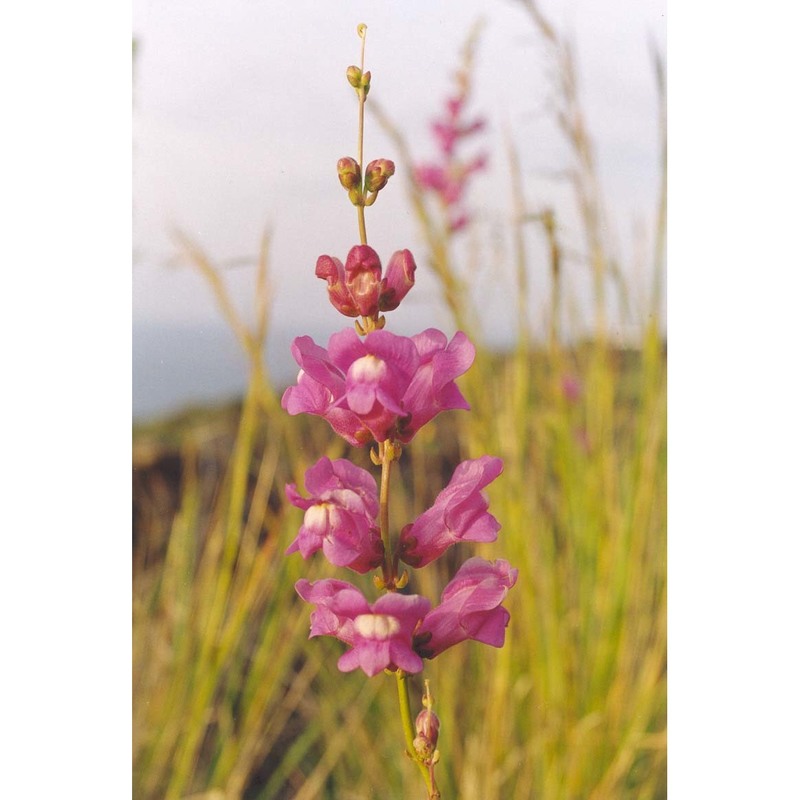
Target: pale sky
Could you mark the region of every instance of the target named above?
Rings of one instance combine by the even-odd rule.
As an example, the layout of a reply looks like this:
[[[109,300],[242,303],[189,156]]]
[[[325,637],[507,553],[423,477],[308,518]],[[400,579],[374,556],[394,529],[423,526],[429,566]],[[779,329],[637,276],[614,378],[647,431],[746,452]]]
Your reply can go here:
[[[510,300],[502,269],[512,270],[507,244],[500,274],[488,263],[498,258],[491,232],[508,227],[508,166],[504,136],[509,131],[520,150],[528,202],[533,210],[550,204],[560,208],[570,237],[571,196],[566,186],[547,176],[566,167],[567,151],[546,109],[548,87],[546,49],[519,4],[511,0],[463,0],[459,2],[350,0],[280,3],[251,0],[134,0],[133,31],[139,45],[134,75],[134,227],[133,310],[135,326],[217,324],[220,318],[205,284],[189,268],[164,266],[174,251],[168,233],[170,226],[182,227],[220,261],[254,255],[264,226],[273,230],[271,268],[275,295],[273,326],[284,337],[309,332],[322,336],[342,327],[343,321],[327,303],[323,282],[313,276],[317,256],[325,253],[343,258],[358,238],[355,214],[335,176],[337,158],[355,154],[357,105],[343,72],[359,60],[358,22],[368,24],[366,66],[373,74],[371,93],[403,131],[419,158],[433,154],[428,124],[447,96],[465,37],[476,19],[486,22],[477,53],[470,111],[488,118],[489,129],[473,146],[490,152],[491,168],[474,180],[469,199],[482,224],[476,279],[488,313],[500,316]],[[587,115],[594,135],[615,234],[623,253],[632,253],[636,227],[653,223],[659,176],[656,89],[649,49],[652,42],[665,53],[666,0],[560,0],[542,6],[575,41]],[[385,262],[396,249],[409,248],[418,255],[417,285],[393,320],[394,330],[408,334],[432,324],[448,330],[406,198],[398,162],[398,173],[366,216],[370,242]],[[542,240],[530,232],[533,310],[546,307],[546,267]],[[367,116],[365,159],[398,157],[376,123]],[[226,271],[236,300],[249,311],[254,270],[243,266]],[[575,266],[567,279],[578,298],[590,283],[588,267]],[[500,325],[494,332],[499,341],[509,334]],[[581,246],[577,225],[573,227],[574,246]]]

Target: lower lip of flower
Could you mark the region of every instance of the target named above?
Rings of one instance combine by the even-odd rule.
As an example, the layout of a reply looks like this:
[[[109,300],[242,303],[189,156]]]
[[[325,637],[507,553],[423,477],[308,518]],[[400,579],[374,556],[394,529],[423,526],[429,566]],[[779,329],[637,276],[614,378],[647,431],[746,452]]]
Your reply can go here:
[[[357,633],[365,638],[375,640],[385,640],[390,638],[400,632],[400,623],[396,618],[388,615],[370,614],[368,615],[359,615],[354,620],[354,628]]]

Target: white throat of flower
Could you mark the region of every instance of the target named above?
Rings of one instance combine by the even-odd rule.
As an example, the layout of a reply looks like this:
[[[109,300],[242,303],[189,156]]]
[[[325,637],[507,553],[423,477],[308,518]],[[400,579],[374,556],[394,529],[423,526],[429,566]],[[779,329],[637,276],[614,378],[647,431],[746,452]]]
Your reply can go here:
[[[379,381],[386,374],[387,368],[386,363],[379,358],[371,354],[369,354],[354,361],[350,368],[350,376],[354,381],[369,383]]]
[[[357,633],[365,638],[375,640],[386,640],[399,633],[401,629],[400,622],[393,616],[377,614],[366,614],[357,616],[354,620],[354,628]]]

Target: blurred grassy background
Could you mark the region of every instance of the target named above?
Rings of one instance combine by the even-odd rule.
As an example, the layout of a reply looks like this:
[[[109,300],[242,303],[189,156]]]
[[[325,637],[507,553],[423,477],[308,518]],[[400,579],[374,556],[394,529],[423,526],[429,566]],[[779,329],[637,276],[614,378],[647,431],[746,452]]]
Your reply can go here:
[[[666,797],[666,358],[658,314],[663,266],[664,193],[657,199],[650,266],[653,290],[635,316],[639,337],[622,348],[607,332],[608,287],[626,295],[603,224],[605,211],[589,132],[582,116],[572,51],[532,3],[522,3],[558,65],[556,112],[573,159],[570,173],[594,283],[593,337],[577,343],[562,331],[568,299],[561,289],[562,261],[557,221],[551,210],[530,211],[511,141],[506,155],[514,182],[516,214],[509,222],[519,297],[532,270],[547,270],[552,282],[548,341],[534,340],[525,305],[511,304],[518,334],[514,352],[494,353],[480,346],[486,326],[437,210],[409,183],[409,199],[428,250],[417,254],[419,268],[434,271],[453,321],[479,344],[475,366],[459,383],[473,410],[444,414],[419,434],[403,456],[392,487],[392,520],[395,531],[430,504],[459,460],[488,453],[503,458],[506,471],[489,489],[492,512],[503,525],[498,543],[457,551],[412,577],[412,589],[436,599],[458,563],[471,554],[507,558],[520,572],[507,601],[512,623],[501,651],[472,643],[452,649],[426,665],[442,724],[437,778],[443,797],[467,800]],[[268,239],[264,240],[254,283],[256,325],[248,328],[227,296],[223,275],[195,242],[181,237],[180,250],[206,278],[251,365],[249,388],[241,403],[134,430],[134,797],[149,798],[410,798],[424,795],[418,773],[403,755],[393,677],[340,673],[334,666],[342,645],[326,638],[307,643],[309,607],[297,599],[292,584],[300,577],[344,576],[318,559],[282,556],[300,522],[300,513],[286,503],[282,489],[324,453],[370,468],[367,452],[350,450],[320,419],[286,416],[262,358],[269,330]],[[549,263],[534,261],[525,250],[523,232],[538,225],[551,243]],[[406,174],[414,158],[401,133],[377,106],[377,118],[396,141]],[[370,579],[347,575],[373,595]],[[413,703],[421,693],[421,680],[415,680]],[[317,303],[327,303],[321,283]]]

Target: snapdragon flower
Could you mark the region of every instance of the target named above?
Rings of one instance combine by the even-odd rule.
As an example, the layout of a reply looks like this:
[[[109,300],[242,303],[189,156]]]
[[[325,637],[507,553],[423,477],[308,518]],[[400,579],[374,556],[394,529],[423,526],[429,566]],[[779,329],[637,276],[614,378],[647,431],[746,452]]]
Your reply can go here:
[[[426,615],[414,636],[414,646],[416,651],[425,658],[431,659],[450,647],[463,641],[470,639],[497,647],[502,647],[505,640],[505,630],[510,618],[509,612],[501,605],[511,587],[517,582],[518,570],[510,567],[508,561],[501,559],[491,562],[474,556],[464,563],[442,593],[440,604]]]
[[[465,334],[458,332],[448,344],[445,334],[432,328],[412,337],[399,336],[384,330],[372,331],[363,340],[350,328],[330,336],[327,350],[317,345],[307,336],[296,338],[292,345],[292,352],[301,369],[296,386],[288,388],[282,397],[282,407],[291,414],[306,413],[321,416],[352,445],[361,445],[373,439],[379,443],[392,437],[407,444],[421,427],[441,411],[469,406],[454,381],[469,368],[474,358],[474,347]]]
[[[311,498],[301,497],[294,483],[286,486],[286,496],[294,506],[305,510],[304,523],[286,553],[300,552],[304,559],[321,549],[332,564],[350,568],[362,574],[382,564],[384,550],[376,520],[379,512],[379,505],[376,482],[370,473],[343,459],[331,460],[324,457],[305,472],[305,484]]]
[[[401,669],[408,673],[417,673],[423,670],[423,661],[411,646],[413,633],[430,608],[430,602],[422,596],[391,593],[383,596],[370,605],[360,591],[347,582],[329,579],[312,582],[302,579],[295,584],[296,592],[305,600],[317,606],[311,616],[311,629],[309,638],[320,635],[331,635],[352,647],[338,659],[338,668],[345,673],[360,668],[371,677],[386,669],[393,670]]]
[[[503,466],[501,459],[487,455],[477,459],[464,461],[457,466],[447,487],[440,492],[431,508],[422,513],[413,523],[405,527],[401,533],[399,552],[401,560],[416,568],[423,567],[442,555],[450,546],[460,541],[491,542],[496,540],[500,525],[494,516],[488,513],[488,502],[482,490],[502,472]]]
[[[324,418],[336,432],[354,447],[377,441],[370,460],[381,468],[380,493],[371,474],[344,459],[322,458],[305,473],[306,497],[292,483],[286,487],[287,500],[304,511],[303,523],[286,553],[300,552],[305,559],[321,549],[331,563],[363,573],[380,566],[383,574],[374,576],[375,587],[388,592],[371,604],[353,584],[335,579],[296,582],[297,595],[313,605],[309,637],[333,636],[349,648],[338,658],[338,668],[346,673],[360,668],[370,678],[384,670],[395,672],[406,750],[422,772],[429,799],[441,797],[433,772],[440,756],[437,746],[440,725],[426,679],[422,710],[412,725],[408,675],[423,671],[423,658],[432,658],[455,644],[470,639],[501,647],[510,615],[501,605],[518,574],[505,560],[468,559],[444,590],[437,609],[423,596],[402,593],[409,581],[408,569],[399,574],[400,560],[413,567],[426,566],[458,541],[494,542],[501,526],[489,512],[483,489],[502,472],[502,460],[488,456],[459,463],[447,487],[439,493],[432,507],[394,536],[390,520],[389,503],[392,467],[417,432],[443,410],[470,408],[455,381],[472,366],[476,349],[461,331],[451,338],[432,327],[410,338],[385,331],[386,313],[397,308],[414,284],[416,265],[410,250],[395,251],[383,271],[377,252],[367,244],[366,209],[372,206],[396,170],[393,162],[382,157],[363,166],[364,107],[370,87],[371,72],[364,70],[365,24],[356,29],[361,42],[361,66],[349,66],[345,75],[359,102],[358,159],[343,156],[337,163],[337,176],[357,214],[360,244],[351,248],[344,263],[326,254],[317,259],[315,274],[326,282],[329,301],[341,314],[355,319],[354,327],[331,335],[326,349],[307,336],[296,337],[290,349],[300,369],[296,384],[286,389],[280,404],[291,415],[306,413]],[[474,42],[470,40],[457,95],[447,100],[445,117],[434,122],[433,131],[439,146],[438,162],[415,168],[417,188],[438,195],[450,232],[463,228],[470,218],[462,203],[470,176],[486,167],[482,154],[467,162],[455,154],[460,142],[484,128],[483,120],[464,121],[463,112],[469,88],[468,71]]]
[[[475,357],[475,348],[464,332],[458,331],[449,343],[445,334],[437,329],[431,328],[411,337],[419,357],[419,365],[403,399],[404,406],[410,416],[399,421],[398,439],[403,442],[409,442],[418,431],[441,411],[457,409],[469,410],[469,405],[455,382],[456,378],[464,374],[471,366]]]
[[[414,284],[416,264],[410,251],[406,249],[393,253],[389,260],[383,278],[380,258],[373,248],[367,245],[355,245],[349,252],[344,265],[339,259],[328,255],[318,257],[315,273],[318,277],[327,281],[330,302],[340,313],[350,317],[375,317],[379,311],[395,310]]]

